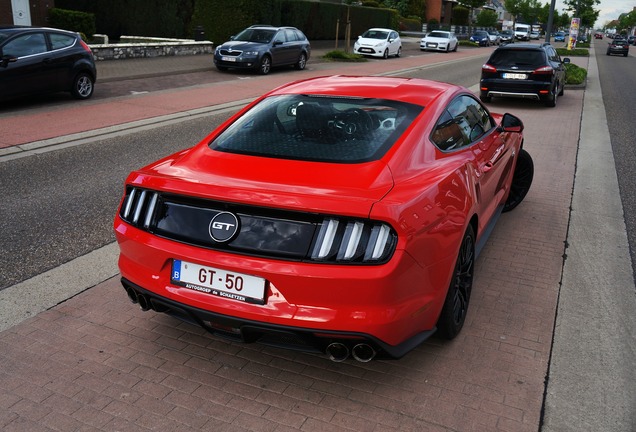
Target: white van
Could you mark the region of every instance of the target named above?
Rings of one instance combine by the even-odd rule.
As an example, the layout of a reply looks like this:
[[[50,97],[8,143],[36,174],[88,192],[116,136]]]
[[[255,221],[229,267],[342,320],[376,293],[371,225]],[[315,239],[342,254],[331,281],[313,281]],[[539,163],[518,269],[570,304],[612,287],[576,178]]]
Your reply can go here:
[[[529,24],[515,24],[514,30],[515,36],[515,38],[523,41],[527,41],[530,39],[531,27]]]

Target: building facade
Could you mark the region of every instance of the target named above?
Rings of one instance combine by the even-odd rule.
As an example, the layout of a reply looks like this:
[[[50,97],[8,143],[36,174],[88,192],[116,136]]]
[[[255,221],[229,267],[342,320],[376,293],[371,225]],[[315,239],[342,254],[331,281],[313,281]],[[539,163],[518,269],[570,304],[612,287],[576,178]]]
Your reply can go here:
[[[0,0],[0,25],[22,25],[45,26],[48,24],[48,10],[54,7],[54,0]]]

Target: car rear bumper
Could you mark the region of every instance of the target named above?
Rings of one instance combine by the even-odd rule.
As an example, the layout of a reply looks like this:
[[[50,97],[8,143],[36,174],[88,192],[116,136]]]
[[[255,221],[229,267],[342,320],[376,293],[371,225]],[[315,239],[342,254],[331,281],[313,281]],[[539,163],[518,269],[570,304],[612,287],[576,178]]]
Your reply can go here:
[[[484,80],[482,79],[480,83],[480,95],[483,97],[496,97],[521,98],[537,100],[544,100],[552,98],[551,90],[551,82],[532,81],[493,79]]]
[[[400,358],[432,334],[444,301],[454,263],[452,258],[445,258],[427,268],[420,266],[405,252],[398,250],[387,264],[373,266],[336,265],[283,261],[251,256],[239,256],[192,246],[158,237],[132,227],[117,219],[115,229],[120,248],[119,266],[123,283],[131,298],[141,298],[145,308],[168,313],[198,324],[212,332],[246,342],[262,342],[305,351],[324,352],[328,345],[335,342],[344,344],[350,350],[361,342],[390,357]],[[234,300],[176,285],[171,282],[172,262],[175,258],[229,271],[264,278],[266,283],[264,304],[255,304]],[[274,335],[295,337],[276,342],[269,341]]]

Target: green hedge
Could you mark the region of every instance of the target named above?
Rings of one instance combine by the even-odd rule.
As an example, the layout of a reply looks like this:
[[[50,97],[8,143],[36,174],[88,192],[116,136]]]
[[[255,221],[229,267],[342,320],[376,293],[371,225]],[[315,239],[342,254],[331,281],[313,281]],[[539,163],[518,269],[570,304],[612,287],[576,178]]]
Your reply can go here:
[[[107,34],[112,40],[118,40],[121,35],[159,37],[184,38],[192,38],[190,23],[195,0],[174,0],[168,1],[150,0],[55,0],[55,6],[66,9],[94,13],[96,22],[96,33]]]
[[[51,8],[49,11],[49,22],[51,27],[82,33],[86,38],[90,39],[96,32],[95,14],[57,8]]]
[[[107,34],[110,39],[117,40],[121,35],[187,38],[194,38],[195,29],[199,26],[203,27],[205,39],[218,43],[223,42],[246,27],[255,24],[288,25],[297,27],[303,31],[310,40],[328,40],[336,38],[343,39],[345,34],[347,21],[351,23],[351,37],[352,41],[369,27],[385,27],[399,30],[400,23],[399,16],[396,10],[375,7],[368,7],[300,0],[196,0],[55,0],[56,6],[63,9],[86,12],[94,14],[96,23],[96,33]]]
[[[230,8],[223,2],[209,0],[196,0],[191,26],[204,26],[206,38],[217,43],[222,43],[246,27],[255,24],[287,25],[296,27],[302,30],[310,40],[328,40],[337,38],[344,39],[347,21],[351,24],[351,39],[353,40],[370,27],[385,27],[399,30],[399,17],[397,11],[389,9],[346,5],[311,1],[287,0],[235,0]]]

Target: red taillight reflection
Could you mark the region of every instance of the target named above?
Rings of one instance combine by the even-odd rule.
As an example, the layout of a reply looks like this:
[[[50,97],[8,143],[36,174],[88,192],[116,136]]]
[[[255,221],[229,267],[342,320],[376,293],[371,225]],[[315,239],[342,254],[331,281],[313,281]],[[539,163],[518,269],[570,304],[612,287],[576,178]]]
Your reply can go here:
[[[536,74],[552,74],[554,73],[554,69],[550,66],[544,66],[534,70],[535,75]]]
[[[92,54],[92,52],[89,46],[82,40],[80,40],[80,43],[83,48],[89,53]]]

